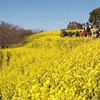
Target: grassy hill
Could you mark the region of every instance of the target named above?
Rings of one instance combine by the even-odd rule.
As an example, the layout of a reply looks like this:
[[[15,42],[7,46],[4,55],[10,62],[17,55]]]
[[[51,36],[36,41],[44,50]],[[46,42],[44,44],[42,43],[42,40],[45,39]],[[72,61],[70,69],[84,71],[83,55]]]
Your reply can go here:
[[[48,32],[42,32],[42,33],[29,36],[25,41],[24,40],[25,44],[23,47],[4,49],[0,49],[0,100],[100,100],[100,47],[100,40],[99,38],[94,40],[93,38],[89,37],[60,37],[60,33],[59,29],[54,31]]]

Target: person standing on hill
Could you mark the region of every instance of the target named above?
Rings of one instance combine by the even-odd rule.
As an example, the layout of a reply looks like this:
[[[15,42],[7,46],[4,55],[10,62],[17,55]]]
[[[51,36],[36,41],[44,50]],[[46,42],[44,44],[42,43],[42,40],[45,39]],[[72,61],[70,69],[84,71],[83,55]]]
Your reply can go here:
[[[85,27],[83,31],[83,36],[87,37],[85,36],[87,36],[87,31],[86,33]]]
[[[77,31],[76,30],[76,35],[74,36],[79,37],[80,35],[78,31]]]
[[[86,32],[87,36],[90,36],[90,30],[89,25],[87,25]]]
[[[99,36],[99,30],[97,30],[96,33],[96,38],[100,37]]]
[[[94,34],[94,28],[91,29],[92,37]]]
[[[100,27],[99,29],[99,38],[100,36]]]

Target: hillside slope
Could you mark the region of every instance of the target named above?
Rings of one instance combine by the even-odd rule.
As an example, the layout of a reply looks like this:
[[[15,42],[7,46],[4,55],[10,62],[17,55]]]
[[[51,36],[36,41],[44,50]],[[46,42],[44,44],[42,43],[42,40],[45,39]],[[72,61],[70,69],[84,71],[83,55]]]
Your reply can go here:
[[[0,53],[0,100],[92,100],[99,100],[100,98],[100,54],[100,39],[95,39],[83,37],[72,38],[70,37],[60,37],[60,31],[53,31],[49,32],[45,32],[38,34],[33,35],[27,38],[25,42],[25,46],[17,48],[11,48],[3,50],[1,48]]]

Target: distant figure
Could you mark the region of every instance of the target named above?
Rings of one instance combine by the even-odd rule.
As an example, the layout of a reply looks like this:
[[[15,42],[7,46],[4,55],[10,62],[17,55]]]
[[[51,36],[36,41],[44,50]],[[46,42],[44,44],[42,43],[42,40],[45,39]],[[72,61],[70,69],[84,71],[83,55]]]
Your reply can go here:
[[[94,40],[95,39],[99,37],[99,30],[97,30],[93,35]]]
[[[72,37],[73,35],[72,31],[71,33],[70,31],[68,34],[69,37]]]
[[[80,37],[83,37],[83,32],[81,30],[79,33]]]
[[[90,36],[90,31],[89,24],[86,29],[86,32],[87,36]]]
[[[83,36],[85,36],[86,38],[87,34],[85,28],[83,31]]]
[[[76,37],[79,37],[80,36],[78,31],[76,31]]]
[[[94,28],[91,29],[92,37],[94,33]]]
[[[99,29],[99,38],[100,36],[100,27]]]
[[[93,35],[94,40],[95,38],[96,40],[97,35],[95,32]]]
[[[96,38],[100,37],[99,36],[99,30],[97,30],[96,33],[97,34]]]
[[[61,33],[61,35],[62,37],[67,36],[68,36],[67,32],[64,31],[64,29]]]

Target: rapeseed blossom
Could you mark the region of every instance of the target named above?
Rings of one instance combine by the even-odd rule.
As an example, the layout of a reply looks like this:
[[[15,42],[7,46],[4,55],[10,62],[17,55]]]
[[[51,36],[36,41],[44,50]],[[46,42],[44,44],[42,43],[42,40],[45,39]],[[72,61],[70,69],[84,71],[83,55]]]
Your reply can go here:
[[[60,37],[60,31],[56,30],[57,31],[45,32],[41,32],[43,33],[33,35],[28,38],[27,38],[25,46],[17,48],[11,48],[3,50],[0,50],[0,98],[4,100],[92,100],[99,100],[100,98],[100,54],[100,40],[99,38],[95,40],[90,37],[86,38],[82,37],[63,37],[65,38]]]

